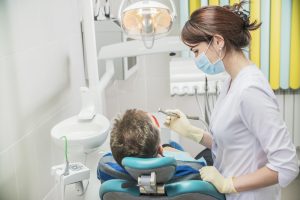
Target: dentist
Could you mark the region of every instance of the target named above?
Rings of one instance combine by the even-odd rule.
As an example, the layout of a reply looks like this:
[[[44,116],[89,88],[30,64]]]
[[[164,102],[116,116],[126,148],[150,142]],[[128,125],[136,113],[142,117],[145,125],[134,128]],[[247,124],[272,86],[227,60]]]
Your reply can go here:
[[[212,113],[209,133],[190,124],[185,115],[180,110],[169,110],[178,114],[181,118],[171,117],[166,118],[165,125],[182,135],[195,141],[211,149],[214,162],[214,166],[203,167],[200,172],[202,179],[212,183],[220,193],[226,193],[226,200],[280,200],[280,188],[285,187],[298,176],[299,169],[296,151],[285,123],[281,118],[276,97],[263,74],[242,52],[242,48],[247,47],[251,39],[250,31],[258,29],[261,24],[256,22],[250,22],[248,12],[242,9],[243,1],[232,6],[211,6],[200,8],[193,13],[183,28],[181,35],[183,41],[194,52],[196,65],[199,69],[208,74],[215,74],[225,71],[230,75],[226,81]]]

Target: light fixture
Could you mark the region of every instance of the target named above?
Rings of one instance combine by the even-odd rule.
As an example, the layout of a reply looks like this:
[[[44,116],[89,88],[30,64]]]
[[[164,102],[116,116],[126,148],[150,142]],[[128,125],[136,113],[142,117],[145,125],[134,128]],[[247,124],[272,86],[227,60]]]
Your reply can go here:
[[[136,2],[123,9],[124,4],[127,0],[122,0],[119,10],[119,18],[121,26],[126,35],[130,38],[141,40],[143,41],[146,48],[152,48],[154,43],[155,39],[165,36],[169,33],[176,16],[176,9],[173,1],[169,0],[172,7],[172,11],[165,5],[159,2],[150,0],[144,0]]]

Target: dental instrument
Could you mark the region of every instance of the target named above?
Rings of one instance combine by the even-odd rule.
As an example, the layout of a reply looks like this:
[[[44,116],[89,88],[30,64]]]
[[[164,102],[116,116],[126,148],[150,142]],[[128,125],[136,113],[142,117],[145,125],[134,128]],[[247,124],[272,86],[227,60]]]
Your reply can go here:
[[[180,115],[176,114],[178,113],[171,112],[167,112],[163,110],[160,108],[159,107],[158,112],[159,112],[164,114],[168,116],[177,117],[175,118],[180,118]],[[199,117],[195,116],[190,116],[186,115],[187,119],[195,120],[199,120]]]
[[[208,87],[207,76],[205,76],[205,96],[204,94],[205,101],[204,99],[205,105],[205,110],[204,108],[205,114],[205,120],[208,125],[209,125],[210,121],[210,111],[208,99]]]
[[[206,97],[207,103],[207,105],[209,116],[211,115],[211,108],[209,99],[210,99],[209,89],[209,85],[207,75],[205,78],[205,92],[207,99]]]
[[[198,91],[196,87],[195,89],[195,96],[196,100],[200,113],[201,117],[199,119],[200,122],[204,125],[205,129],[205,130],[209,130],[209,127],[207,123],[201,118],[204,118],[205,117],[202,110],[198,97]]]

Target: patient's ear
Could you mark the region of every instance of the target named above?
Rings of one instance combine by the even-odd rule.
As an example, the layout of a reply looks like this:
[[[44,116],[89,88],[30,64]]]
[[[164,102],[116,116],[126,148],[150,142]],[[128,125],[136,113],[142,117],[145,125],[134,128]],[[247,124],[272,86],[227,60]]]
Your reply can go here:
[[[160,145],[159,144],[158,150],[158,154],[163,155],[163,147]]]

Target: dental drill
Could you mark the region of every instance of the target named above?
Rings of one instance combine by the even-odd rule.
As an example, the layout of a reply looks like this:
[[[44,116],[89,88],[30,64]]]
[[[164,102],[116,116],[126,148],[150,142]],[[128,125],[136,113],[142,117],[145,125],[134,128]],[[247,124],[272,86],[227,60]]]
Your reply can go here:
[[[176,113],[172,112],[167,112],[163,110],[160,108],[159,107],[158,112],[165,114],[165,115],[173,117],[180,118],[180,115]],[[199,120],[199,117],[195,116],[190,116],[186,115],[187,119],[194,120]]]

